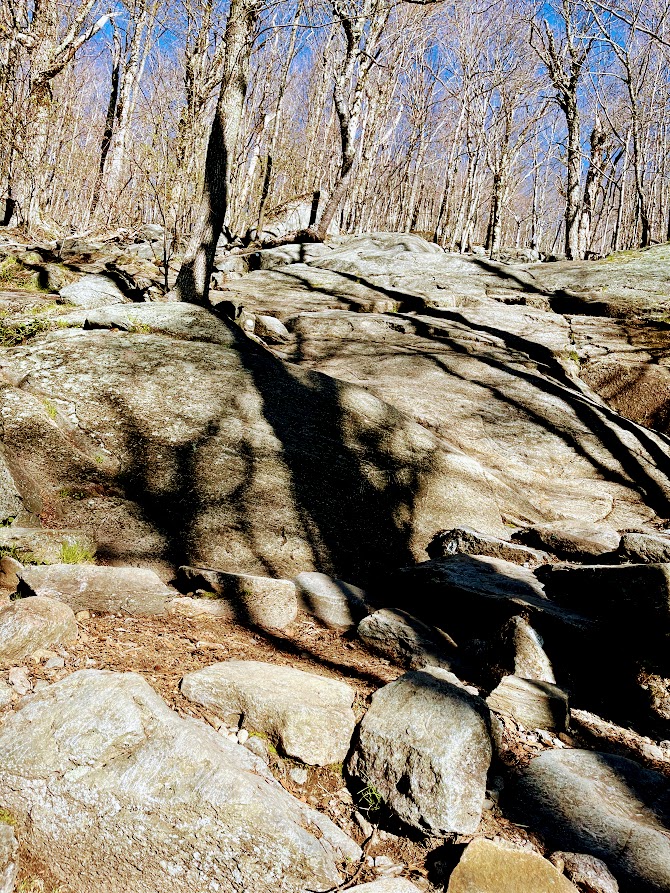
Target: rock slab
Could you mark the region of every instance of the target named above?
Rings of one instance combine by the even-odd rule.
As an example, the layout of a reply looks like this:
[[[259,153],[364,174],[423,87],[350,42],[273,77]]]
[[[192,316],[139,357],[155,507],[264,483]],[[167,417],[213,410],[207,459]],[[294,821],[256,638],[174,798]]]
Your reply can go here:
[[[190,591],[206,589],[228,602],[240,622],[252,624],[268,630],[283,629],[296,619],[298,608],[298,602],[295,585],[292,581],[244,574],[229,573],[216,569],[181,566],[178,577],[181,588]]]
[[[327,627],[338,630],[347,630],[353,627],[358,619],[367,613],[367,600],[365,591],[347,582],[334,579],[325,574],[317,572],[303,572],[296,577],[295,583],[302,607]]]
[[[491,693],[487,699],[487,703],[492,710],[510,715],[527,729],[543,729],[558,732],[567,731],[569,713],[568,698],[565,692],[557,686],[547,682],[526,679],[513,675],[508,675],[503,678],[498,686]]]
[[[450,643],[446,636],[441,637],[438,632],[405,612],[382,609],[371,614],[360,622],[357,629],[358,635],[368,647],[404,667],[411,669],[419,669],[428,665],[450,668],[452,661],[449,654]]]
[[[359,728],[359,741],[349,765],[350,772],[364,785],[373,786],[387,806],[404,822],[425,832],[438,834],[451,832],[470,834],[475,832],[481,818],[491,751],[488,709],[483,701],[450,682],[452,675],[443,669],[431,667],[423,670],[410,672],[380,689],[373,695],[371,705]]]
[[[56,564],[57,565],[27,567],[20,574],[18,592],[25,596],[43,596],[65,602],[75,611],[86,610],[115,613],[120,612],[142,616],[161,615],[165,613],[167,604],[177,593],[164,584],[153,571],[132,567],[117,567]]]
[[[481,838],[473,841],[467,846],[458,864],[451,875],[447,893],[578,893],[577,888],[548,861],[535,853],[519,850],[502,843]]]
[[[24,660],[39,649],[48,649],[56,645],[73,643],[77,639],[78,629],[74,613],[70,607],[57,600],[43,597],[34,597],[14,601],[0,610],[0,666],[7,667]]]
[[[341,882],[337,866],[341,860],[359,860],[361,850],[329,820],[285,792],[258,758],[201,722],[178,717],[139,675],[83,670],[32,695],[0,728],[0,801],[24,828],[25,847],[38,853],[76,893],[129,893],[191,893],[195,890],[256,891],[263,893],[300,893],[307,887],[322,890]]]
[[[589,854],[604,861],[615,876],[623,893],[661,893],[670,889],[670,787],[666,778],[626,758],[603,753],[578,750],[550,750],[532,760],[520,781],[513,807],[515,816],[541,834],[548,844],[562,850]]]
[[[223,719],[237,723],[241,720],[248,730],[263,733],[287,755],[310,765],[328,765],[342,762],[347,754],[355,725],[355,718],[352,708],[355,691],[343,682],[289,667],[254,661],[229,660],[186,675],[181,682],[181,693]]]
[[[14,893],[15,885],[19,866],[18,847],[18,843],[12,826],[4,822],[0,822],[0,893]]]

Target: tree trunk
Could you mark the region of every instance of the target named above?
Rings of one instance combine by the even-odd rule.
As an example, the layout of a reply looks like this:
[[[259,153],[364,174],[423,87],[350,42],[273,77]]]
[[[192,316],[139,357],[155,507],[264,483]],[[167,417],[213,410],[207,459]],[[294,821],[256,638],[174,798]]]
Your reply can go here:
[[[580,134],[580,118],[575,96],[567,97],[563,108],[565,112],[568,132],[567,155],[567,184],[565,222],[565,253],[568,259],[573,260],[579,259],[580,255],[579,236],[581,197],[581,157]]]
[[[603,176],[604,150],[606,135],[598,118],[596,118],[590,140],[590,153],[589,166],[585,182],[583,198],[580,214],[578,234],[578,250],[580,258],[584,258],[589,250],[591,241],[591,225],[598,192]]]
[[[230,170],[241,126],[248,84],[250,59],[255,27],[260,8],[259,0],[231,0],[224,38],[225,45],[223,77],[216,111],[209,140],[205,168],[205,180],[194,231],[174,288],[174,294],[177,299],[201,305],[207,305],[210,281],[217,246],[223,227],[230,198]]]
[[[111,87],[100,153],[100,160],[94,185],[90,211],[90,217],[94,216],[99,203],[102,187],[104,171],[114,131],[114,127],[119,90],[120,67],[121,61],[121,45],[117,30],[114,27],[114,45],[112,61]]]

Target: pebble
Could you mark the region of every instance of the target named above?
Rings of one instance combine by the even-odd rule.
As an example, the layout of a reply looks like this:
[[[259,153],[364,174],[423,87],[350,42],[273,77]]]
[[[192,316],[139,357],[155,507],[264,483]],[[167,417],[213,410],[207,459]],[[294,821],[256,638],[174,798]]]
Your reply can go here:
[[[9,670],[8,678],[10,684],[19,695],[24,695],[29,693],[33,688],[28,676],[28,667],[15,667]]]
[[[39,664],[43,661],[47,661],[57,656],[56,652],[46,649],[40,648],[35,651],[30,657],[30,661],[35,664]]]
[[[240,729],[237,734],[237,740],[239,744],[244,745],[249,737],[249,732],[245,729]]]
[[[76,620],[80,622],[91,619],[91,612],[88,610],[81,610],[75,614]]]
[[[308,778],[308,772],[306,768],[298,766],[293,766],[289,771],[289,776],[295,783],[299,785],[303,785],[307,782]]]
[[[65,667],[65,661],[63,657],[55,656],[47,660],[45,664],[45,669],[51,670],[54,669],[61,669]]]

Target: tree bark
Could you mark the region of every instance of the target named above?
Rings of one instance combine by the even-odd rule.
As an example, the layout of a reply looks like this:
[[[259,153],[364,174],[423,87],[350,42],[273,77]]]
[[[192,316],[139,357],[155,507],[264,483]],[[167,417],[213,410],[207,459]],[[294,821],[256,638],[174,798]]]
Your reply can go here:
[[[248,85],[250,59],[256,22],[260,11],[260,0],[231,0],[224,38],[223,80],[208,145],[205,167],[205,179],[196,222],[187,252],[175,284],[174,295],[177,299],[201,305],[207,305],[211,277],[217,245],[222,232],[229,201],[231,166],[241,126]]]

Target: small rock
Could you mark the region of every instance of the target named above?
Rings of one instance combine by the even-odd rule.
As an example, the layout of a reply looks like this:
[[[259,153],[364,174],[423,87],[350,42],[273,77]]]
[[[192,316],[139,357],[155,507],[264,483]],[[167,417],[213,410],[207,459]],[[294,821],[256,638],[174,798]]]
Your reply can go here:
[[[357,631],[359,636],[365,644],[373,650],[390,658],[396,663],[409,669],[418,669],[429,665],[438,666],[449,670],[452,660],[447,650],[455,646],[448,638],[405,612],[382,609],[367,616],[359,623]]]
[[[584,893],[619,893],[619,887],[617,881],[603,861],[593,856],[581,853],[573,853],[557,851],[551,854],[550,861],[574,883]]]
[[[260,315],[256,317],[254,332],[265,341],[271,344],[281,343],[291,339],[290,333],[284,324],[279,320],[274,317],[267,315]]]
[[[292,780],[297,784],[302,786],[307,782],[308,778],[308,772],[306,768],[299,766],[294,766],[289,769],[289,775]]]
[[[24,660],[38,650],[51,646],[76,641],[77,637],[77,623],[73,612],[70,607],[54,599],[42,597],[34,597],[15,601],[0,610],[0,665],[5,667],[20,660]]]
[[[514,675],[505,676],[487,699],[487,703],[492,710],[509,715],[529,729],[544,729],[560,732],[566,732],[569,714],[568,705],[568,698],[565,692],[551,683],[520,678]]]
[[[167,613],[171,616],[182,616],[192,618],[206,616],[211,616],[226,620],[233,620],[234,612],[229,603],[220,598],[205,598],[177,597],[167,603]]]
[[[244,746],[255,755],[262,759],[267,764],[269,761],[269,750],[267,744],[263,739],[256,735],[250,735]]]
[[[356,822],[367,839],[373,834],[374,828],[372,824],[358,811],[354,811],[354,818]]]
[[[20,696],[28,694],[32,689],[32,685],[28,673],[27,667],[13,667],[8,674],[9,683]]]
[[[482,700],[472,696],[451,682],[451,674],[437,667],[431,667],[411,672],[375,692],[371,705],[359,728],[359,740],[349,764],[349,771],[364,785],[372,787],[380,798],[401,820],[425,833],[474,833],[481,818],[486,786],[486,777],[491,758],[491,745],[488,728],[488,709]]]
[[[13,557],[7,555],[0,558],[0,589],[11,592],[15,592],[18,585],[19,578],[19,574],[23,569],[24,565]]]
[[[343,682],[297,669],[254,661],[229,660],[186,675],[182,680],[181,689],[183,695],[225,719],[231,716],[242,716],[246,727],[263,733],[279,745],[283,753],[311,765],[326,765],[341,762],[347,754],[355,725],[355,717],[351,708],[354,700],[354,690]]]
[[[330,577],[326,574],[314,572],[303,572],[296,577],[295,582],[302,607],[327,627],[339,630],[347,630],[354,626],[357,619],[367,614],[367,597],[364,591],[353,585]]]
[[[80,610],[75,615],[77,622],[86,621],[91,619],[91,612],[87,610]]]
[[[49,670],[56,669],[61,669],[65,667],[65,661],[63,657],[58,656],[54,656],[48,660],[45,664],[45,669]]]
[[[479,838],[468,844],[458,864],[451,875],[447,893],[578,893],[577,888],[561,874],[549,861],[534,853],[514,848],[502,842]]]
[[[237,740],[239,744],[244,745],[249,738],[249,732],[245,729],[240,729],[237,733]]]
[[[50,659],[57,656],[55,652],[48,649],[40,648],[30,655],[30,659],[32,663],[37,664],[48,661]]]

